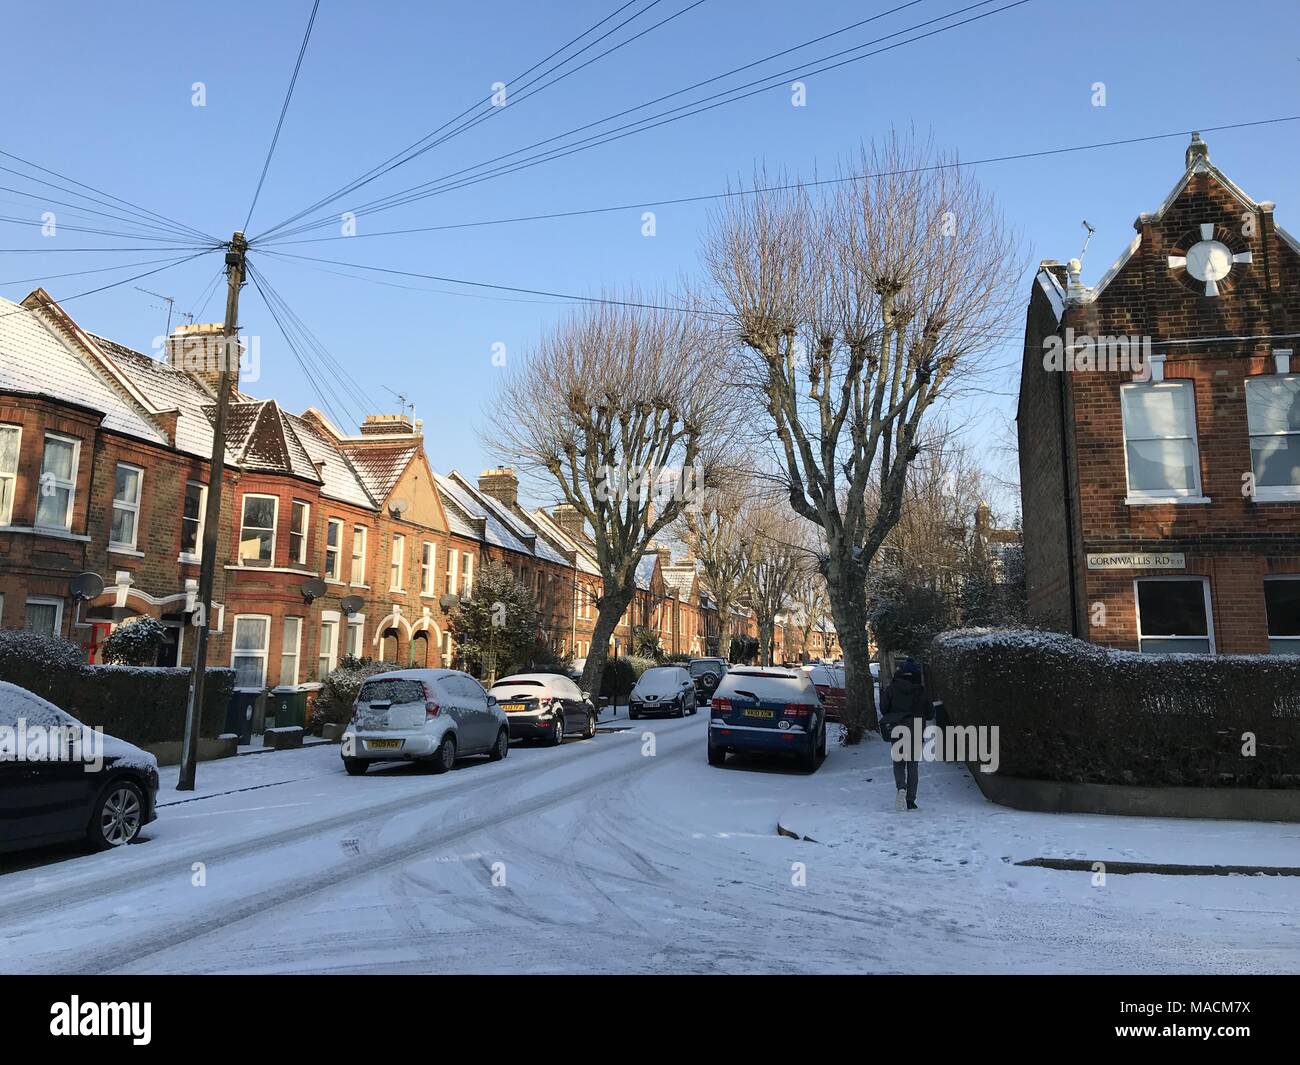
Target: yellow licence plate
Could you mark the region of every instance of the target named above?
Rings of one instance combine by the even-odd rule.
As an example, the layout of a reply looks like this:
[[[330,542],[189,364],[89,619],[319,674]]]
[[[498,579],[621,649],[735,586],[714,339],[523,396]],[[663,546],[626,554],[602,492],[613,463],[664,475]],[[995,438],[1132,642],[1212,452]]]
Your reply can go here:
[[[526,706],[521,703],[507,703],[509,704],[503,704],[503,712],[510,713],[522,712],[526,710]]]
[[[743,716],[762,718],[770,718],[774,717],[774,711],[769,709],[746,709]]]
[[[401,740],[366,740],[367,749],[376,750],[400,749],[401,745]]]

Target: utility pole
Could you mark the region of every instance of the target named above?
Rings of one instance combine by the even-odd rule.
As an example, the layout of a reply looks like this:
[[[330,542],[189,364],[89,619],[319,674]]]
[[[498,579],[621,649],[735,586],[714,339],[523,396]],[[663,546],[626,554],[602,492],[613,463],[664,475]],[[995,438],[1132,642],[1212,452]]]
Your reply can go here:
[[[239,296],[245,275],[247,242],[242,232],[235,231],[228,245],[225,259],[228,284],[212,452],[204,518],[198,598],[198,625],[192,674],[188,694],[179,777],[177,791],[194,790],[200,720],[202,711],[213,583],[220,536],[220,518],[227,418],[233,382],[233,368],[238,359],[238,316]]]

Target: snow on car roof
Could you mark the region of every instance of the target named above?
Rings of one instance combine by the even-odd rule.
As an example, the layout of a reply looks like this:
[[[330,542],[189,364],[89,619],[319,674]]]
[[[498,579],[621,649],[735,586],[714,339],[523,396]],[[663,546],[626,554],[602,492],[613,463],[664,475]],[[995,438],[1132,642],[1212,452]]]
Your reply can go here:
[[[554,673],[529,673],[511,675],[497,680],[492,687],[496,687],[507,684],[526,683],[533,683],[548,684],[558,680],[566,680],[570,678]]]

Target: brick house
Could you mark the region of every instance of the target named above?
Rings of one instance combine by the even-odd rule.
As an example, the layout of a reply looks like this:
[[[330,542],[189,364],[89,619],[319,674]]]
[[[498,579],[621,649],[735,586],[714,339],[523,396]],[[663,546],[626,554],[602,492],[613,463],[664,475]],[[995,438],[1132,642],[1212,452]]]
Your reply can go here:
[[[1046,625],[1110,647],[1148,651],[1255,653],[1300,651],[1300,367],[1293,358],[1300,326],[1300,243],[1274,223],[1273,204],[1252,199],[1211,162],[1205,143],[1194,135],[1182,176],[1157,211],[1137,217],[1135,239],[1093,288],[1082,284],[1080,263],[1043,262],[1031,288],[1017,417],[1028,600],[1031,615]]]

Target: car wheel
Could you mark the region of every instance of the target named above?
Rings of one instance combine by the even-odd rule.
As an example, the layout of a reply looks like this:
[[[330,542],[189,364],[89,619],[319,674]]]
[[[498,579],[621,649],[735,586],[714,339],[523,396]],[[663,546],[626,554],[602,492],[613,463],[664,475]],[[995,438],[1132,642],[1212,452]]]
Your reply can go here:
[[[506,758],[509,750],[509,737],[507,729],[502,728],[499,732],[495,743],[490,753],[490,760],[495,761],[499,761]]]
[[[708,745],[708,764],[712,766],[721,766],[725,763],[726,757],[726,753],[725,749],[715,746],[711,741]]]
[[[640,716],[639,711],[631,709],[629,709],[629,720],[638,720]]]
[[[588,714],[587,726],[583,734],[583,739],[592,739],[596,735],[597,727],[596,718],[594,714]]]
[[[564,719],[562,714],[557,715],[552,732],[548,737],[547,742],[547,746],[559,746],[563,743],[565,731]]]
[[[814,772],[818,766],[818,743],[810,737],[810,743],[807,751],[800,754],[799,761],[801,768],[809,772]]]
[[[365,774],[370,764],[366,760],[351,758],[343,758],[343,764],[344,768],[348,775],[361,775]]]
[[[111,782],[96,803],[92,815],[88,831],[90,843],[97,850],[105,850],[125,845],[134,841],[143,825],[144,807],[143,794],[137,785],[124,779]]]
[[[445,773],[453,767],[456,759],[456,743],[454,737],[450,734],[446,734],[443,739],[433,760],[433,771],[438,774]]]
[[[823,724],[821,732],[819,751],[820,758],[824,759],[827,755],[827,729],[825,724]]]

